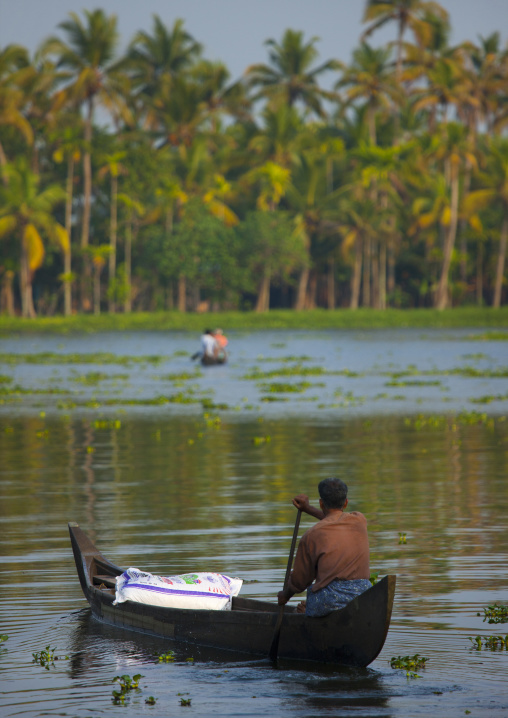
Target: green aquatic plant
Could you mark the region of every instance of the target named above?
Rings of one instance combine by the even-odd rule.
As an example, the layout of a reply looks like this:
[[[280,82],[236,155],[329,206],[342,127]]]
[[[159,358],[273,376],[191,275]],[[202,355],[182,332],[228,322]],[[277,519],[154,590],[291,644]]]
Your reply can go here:
[[[129,675],[115,676],[112,681],[113,683],[118,682],[120,690],[113,690],[112,693],[113,697],[112,702],[116,704],[124,704],[128,693],[134,690],[139,690],[139,682],[142,676],[141,674],[136,674],[131,678]]]
[[[109,429],[107,428],[117,429],[121,428],[122,424],[120,420],[94,420],[94,427],[98,429]]]
[[[268,443],[272,440],[270,436],[266,436],[262,437],[255,436],[254,438],[253,436],[252,443],[255,445],[259,445],[264,443]]]
[[[230,408],[228,404],[223,402],[215,402],[209,398],[205,398],[201,400],[201,404],[204,410],[227,410]]]
[[[9,636],[6,634],[0,634],[0,644],[8,640]]]
[[[96,386],[99,382],[117,380],[128,380],[130,377],[126,374],[106,374],[99,371],[89,372],[83,375],[69,377],[70,381],[84,384],[90,386]]]
[[[471,335],[467,338],[470,340],[479,341],[508,341],[508,332],[504,331],[492,331],[490,332],[486,332],[482,334],[478,335]]]
[[[479,404],[488,404],[494,401],[504,401],[508,400],[508,393],[501,395],[487,395],[480,397],[472,398],[468,400],[472,403]]]
[[[416,386],[438,386],[442,384],[439,380],[393,380],[385,383],[385,387],[393,387]]]
[[[468,637],[472,644],[472,649],[480,651],[484,648],[495,651],[499,649],[501,650],[505,649],[508,650],[508,635],[503,636],[499,635],[483,636],[477,635],[475,638]]]
[[[298,364],[291,367],[283,367],[269,371],[262,371],[255,369],[241,378],[251,380],[264,380],[278,377],[299,376],[317,376],[334,375],[338,372],[329,372],[321,367],[304,367]]]
[[[11,377],[4,375],[0,375],[0,384],[10,383],[13,381],[12,377]]]
[[[407,534],[404,532],[399,532],[399,539],[398,541],[399,545],[402,544],[406,544],[407,542]]]
[[[370,581],[373,586],[377,583],[379,579],[378,580],[379,575],[379,571],[374,571],[376,572],[371,572],[369,578]]]
[[[159,380],[177,382],[190,380],[202,377],[203,375],[201,371],[197,370],[192,372],[187,371],[176,373],[171,373],[161,376]]]
[[[191,705],[191,698],[186,699],[182,697],[180,699],[180,705],[183,706],[190,707]],[[178,693],[177,695],[179,696],[183,696],[185,694]]]
[[[483,608],[484,614],[483,622],[487,621],[489,624],[493,624],[504,623],[508,622],[508,606],[495,603]],[[480,616],[480,612],[476,615]]]
[[[32,662],[38,664],[48,670],[49,670],[52,665],[53,667],[56,660],[68,660],[68,656],[58,656],[55,654],[56,648],[52,648],[49,644],[44,649],[38,652],[32,653],[33,658]]]
[[[145,699],[145,704],[151,705],[155,705],[157,700],[155,697],[151,696],[149,696],[149,697]]]
[[[424,429],[430,428],[435,429],[442,429],[449,425],[453,429],[458,425],[472,425],[483,424],[489,426],[493,425],[494,420],[485,413],[481,413],[476,411],[464,411],[454,415],[450,414],[440,415],[430,415],[418,414],[416,417],[403,419],[405,425],[418,431]]]
[[[334,396],[340,399],[341,401],[330,406],[335,407],[343,407],[341,408],[352,407],[362,405],[365,401],[365,397],[359,396],[355,396],[352,391],[345,392],[339,388],[334,392]]]
[[[157,364],[163,361],[163,357],[157,356],[122,356],[111,353],[103,352],[76,354],[78,353],[67,354],[52,352],[42,352],[40,353],[0,353],[0,364],[18,365],[23,364],[96,364],[100,365],[109,364],[118,364],[127,365],[135,363],[144,363]]]
[[[408,655],[404,656],[391,657],[390,664],[391,668],[396,669],[402,669],[406,671],[406,678],[416,678],[420,677],[416,672],[416,670],[426,667],[426,664],[429,659],[417,653],[412,656]]]
[[[175,660],[175,655],[174,651],[168,651],[168,652],[160,654],[158,657],[158,663],[165,663],[174,662]]]
[[[261,383],[259,386],[260,390],[269,393],[302,393],[311,387],[320,386],[324,386],[324,384],[317,383],[319,384],[304,381],[293,384],[283,382]]]

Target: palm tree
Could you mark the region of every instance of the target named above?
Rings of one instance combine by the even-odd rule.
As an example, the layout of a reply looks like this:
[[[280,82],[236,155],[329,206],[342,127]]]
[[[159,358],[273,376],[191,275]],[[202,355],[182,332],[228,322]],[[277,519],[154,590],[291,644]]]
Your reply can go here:
[[[29,63],[27,52],[23,47],[16,45],[10,45],[0,50],[0,126],[8,126],[16,128],[23,136],[28,144],[33,143],[33,131],[22,111],[26,98],[21,86]],[[1,142],[0,143],[0,168],[5,167],[8,160]],[[7,177],[4,173],[2,181],[6,182]]]
[[[40,192],[39,187],[39,177],[31,171],[25,158],[21,157],[13,165],[7,165],[4,169],[8,177],[8,183],[2,190],[0,216],[0,237],[15,232],[20,241],[20,280],[22,311],[22,316],[32,318],[36,315],[33,303],[32,286],[33,275],[42,264],[45,252],[41,233],[57,243],[64,252],[68,251],[69,239],[64,227],[56,222],[52,213],[55,205],[65,199],[65,194],[59,186],[53,184]]]
[[[458,123],[448,123],[442,127],[440,132],[433,137],[431,153],[437,160],[443,162],[445,175],[448,179],[450,191],[450,221],[443,248],[443,258],[441,272],[435,299],[435,306],[440,310],[445,309],[448,302],[448,279],[452,255],[456,237],[459,214],[460,187],[461,169],[466,165],[476,167],[477,161],[466,136],[466,129]]]
[[[391,52],[386,48],[373,48],[364,42],[353,53],[353,60],[350,66],[346,67],[342,77],[336,84],[335,89],[346,88],[346,99],[344,103],[344,109],[358,100],[365,100],[369,135],[371,144],[375,145],[377,141],[376,132],[376,113],[383,108],[389,108],[391,103],[400,101],[401,93],[394,80],[389,64]]]
[[[299,101],[309,110],[320,117],[326,116],[320,100],[334,98],[333,93],[324,90],[318,86],[316,79],[326,71],[339,69],[340,65],[336,60],[330,60],[314,68],[311,67],[319,55],[316,49],[317,37],[313,37],[305,43],[303,37],[303,32],[287,29],[280,44],[273,39],[267,40],[265,44],[269,47],[269,65],[263,64],[250,65],[244,73],[248,86],[261,88],[256,98],[265,97],[275,106],[282,104],[292,107]]]
[[[109,264],[109,277],[110,289],[112,289],[116,274],[117,238],[118,214],[118,179],[121,174],[126,174],[127,170],[121,162],[126,156],[126,151],[118,151],[110,154],[106,154],[103,158],[104,164],[98,172],[98,177],[101,178],[109,174],[111,181],[110,206],[110,241]],[[115,309],[115,303],[114,298],[110,293],[108,301],[108,311],[114,313]]]
[[[245,178],[247,182],[257,187],[257,209],[263,212],[275,212],[290,183],[290,170],[274,162],[269,161],[261,166],[249,171]],[[269,300],[271,277],[271,270],[270,263],[265,263],[263,272],[259,287],[258,296],[255,311],[261,312],[269,310]]]
[[[72,105],[85,107],[83,167],[84,188],[81,248],[85,255],[84,269],[81,288],[81,309],[89,308],[89,286],[90,270],[85,251],[89,243],[92,190],[92,171],[91,158],[94,114],[96,106],[99,101],[116,119],[120,116],[127,117],[124,95],[126,87],[126,78],[112,62],[118,41],[117,22],[116,16],[106,16],[102,8],[92,11],[84,10],[85,22],[75,13],[69,13],[70,18],[59,25],[68,38],[67,42],[57,37],[48,38],[41,49],[43,56],[52,55],[57,57],[57,67],[66,70],[65,80],[67,84],[62,92],[65,99]]]
[[[508,141],[504,138],[492,143],[488,154],[486,171],[481,173],[479,177],[482,187],[471,192],[465,201],[466,211],[470,212],[497,206],[501,209],[502,217],[498,254],[496,266],[494,293],[492,307],[500,308],[502,291],[508,234]]]
[[[130,44],[125,61],[125,66],[129,71],[132,81],[133,87],[146,96],[152,97],[156,95],[164,84],[170,83],[172,79],[189,70],[201,54],[202,47],[184,28],[184,22],[181,18],[176,20],[170,30],[158,16],[154,14],[152,34],[142,31],[137,32]]]
[[[360,184],[367,193],[374,206],[375,216],[370,235],[365,241],[368,256],[364,264],[364,290],[369,279],[367,269],[371,263],[372,281],[372,303],[375,308],[386,309],[387,267],[388,251],[393,252],[393,244],[397,232],[396,228],[399,215],[401,198],[406,199],[408,194],[402,174],[413,151],[413,145],[408,143],[404,145],[396,145],[386,148],[374,146],[363,146],[351,151],[351,157],[359,160],[361,177]]]
[[[448,20],[448,14],[438,3],[427,0],[367,0],[363,21],[372,23],[362,35],[362,40],[386,24],[393,21],[397,22],[397,33],[396,78],[399,83],[401,77],[403,40],[406,29],[410,28],[422,45],[427,44],[432,29],[428,20],[429,16],[435,15],[442,20]]]
[[[64,316],[70,316],[72,312],[72,284],[74,277],[72,270],[72,214],[74,181],[75,163],[81,159],[83,141],[82,137],[81,118],[75,114],[65,115],[60,113],[58,127],[49,134],[49,140],[57,145],[53,155],[54,161],[58,163],[67,162],[65,214],[65,229],[69,238],[69,247],[64,256],[64,271],[61,276],[64,286]]]

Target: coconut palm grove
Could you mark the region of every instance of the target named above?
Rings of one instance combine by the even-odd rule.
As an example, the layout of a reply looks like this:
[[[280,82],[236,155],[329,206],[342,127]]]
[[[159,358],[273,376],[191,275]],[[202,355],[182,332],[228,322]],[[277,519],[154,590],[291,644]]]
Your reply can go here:
[[[507,301],[505,262],[508,227],[508,54],[498,33],[450,46],[451,18],[438,3],[419,0],[368,0],[365,5],[363,32],[348,64],[319,56],[319,39],[290,28],[260,48],[259,63],[246,67],[241,79],[232,82],[226,65],[208,60],[198,38],[191,36],[180,18],[168,25],[154,15],[151,30],[135,33],[122,57],[116,17],[99,9],[69,14],[31,57],[24,47],[12,44],[0,49],[0,313],[27,317],[107,312],[202,311],[334,308],[446,308],[469,305],[499,307]],[[393,30],[394,42],[378,45],[376,31],[384,25]]]

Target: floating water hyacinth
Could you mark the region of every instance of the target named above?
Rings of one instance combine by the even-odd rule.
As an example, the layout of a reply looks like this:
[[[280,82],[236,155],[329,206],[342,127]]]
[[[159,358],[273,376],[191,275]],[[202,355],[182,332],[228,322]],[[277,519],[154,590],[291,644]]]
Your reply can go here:
[[[483,621],[486,621],[490,624],[495,624],[508,622],[508,606],[500,605],[496,603],[489,605],[483,609],[484,613]],[[476,615],[480,616],[480,612]]]
[[[420,677],[415,671],[422,668],[425,668],[426,664],[429,659],[417,653],[412,656],[407,655],[403,656],[392,657],[390,663],[391,667],[395,669],[402,669],[406,671],[406,678],[416,678]]]
[[[115,676],[112,682],[118,682],[120,690],[112,690],[113,695],[112,702],[116,704],[125,704],[126,697],[129,692],[139,689],[139,681],[143,676],[140,674],[136,674],[131,678],[129,675]]]

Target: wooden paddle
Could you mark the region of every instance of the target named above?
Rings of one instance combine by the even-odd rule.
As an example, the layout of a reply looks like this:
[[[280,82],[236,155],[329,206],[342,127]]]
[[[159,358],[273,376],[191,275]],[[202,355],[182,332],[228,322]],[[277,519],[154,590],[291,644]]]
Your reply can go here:
[[[284,605],[279,606],[279,612],[276,623],[272,642],[269,653],[269,657],[271,661],[276,661],[277,657],[280,635],[282,621],[284,610]],[[284,589],[287,587],[290,579],[294,553],[299,527],[302,510],[298,509],[293,535],[292,541],[286,572],[284,583]]]

